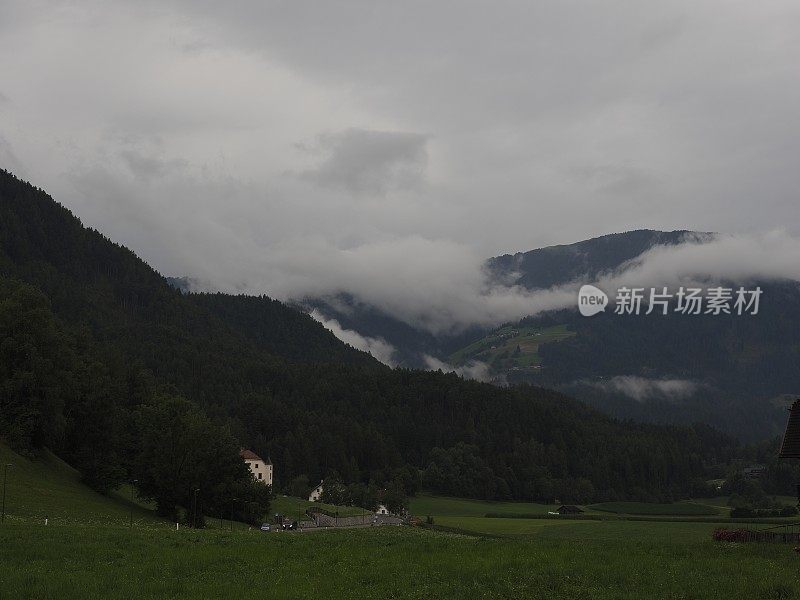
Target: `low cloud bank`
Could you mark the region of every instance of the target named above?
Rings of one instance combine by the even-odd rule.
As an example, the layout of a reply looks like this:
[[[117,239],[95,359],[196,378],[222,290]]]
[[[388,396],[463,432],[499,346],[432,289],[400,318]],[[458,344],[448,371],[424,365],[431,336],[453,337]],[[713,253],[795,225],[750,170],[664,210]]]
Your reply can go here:
[[[607,283],[647,286],[714,283],[720,281],[733,281],[744,284],[757,280],[786,279],[800,281],[800,239],[779,230],[764,233],[744,235],[717,235],[704,243],[688,243],[672,246],[658,246],[623,265],[617,274],[608,278]]]
[[[490,285],[482,270],[482,262],[470,250],[457,244],[414,237],[363,246],[344,251],[315,252],[315,261],[325,263],[324,267],[313,266],[310,258],[299,272],[317,271],[319,276],[297,283],[306,296],[334,292],[348,292],[364,303],[375,306],[407,324],[436,333],[457,331],[471,325],[490,326],[551,310],[576,307],[578,288],[585,283],[592,283],[612,296],[619,287],[625,286],[674,288],[680,285],[713,285],[725,281],[746,285],[755,281],[786,279],[800,281],[800,239],[779,231],[750,235],[722,235],[700,242],[693,240],[674,246],[657,246],[614,271],[591,280],[575,281],[548,289],[531,291],[517,285]],[[286,289],[283,294],[292,296],[294,290]],[[293,259],[304,263],[301,256]]]
[[[701,386],[697,382],[683,379],[653,379],[636,376],[617,376],[608,380],[592,382],[588,384],[595,388],[604,392],[621,394],[640,402],[656,399],[663,399],[671,401],[677,401],[689,398],[695,394]]]
[[[319,322],[327,329],[333,333],[338,339],[358,349],[368,353],[381,362],[389,366],[395,366],[396,362],[394,358],[395,348],[383,339],[363,336],[354,330],[344,329],[337,320],[327,319],[318,311],[314,310],[309,315]]]
[[[446,373],[453,372],[467,379],[471,379],[486,382],[494,380],[491,374],[489,366],[484,362],[472,360],[462,366],[456,367],[429,355],[424,355],[423,359],[428,370],[440,370]]]
[[[621,285],[651,287],[729,280],[744,284],[754,280],[785,279],[800,280],[800,239],[783,231],[693,238],[680,245],[655,247],[611,273],[542,290],[529,290],[512,282],[491,282],[484,271],[486,257],[473,246],[441,236],[387,232],[389,223],[400,223],[421,208],[409,198],[393,196],[379,202],[361,198],[358,212],[342,211],[349,193],[321,189],[295,177],[284,177],[265,194],[257,185],[211,175],[196,182],[187,177],[187,167],[165,155],[159,162],[131,161],[132,153],[119,172],[102,168],[74,172],[72,182],[87,214],[95,216],[90,225],[99,226],[113,238],[138,250],[143,258],[167,274],[186,275],[207,286],[207,290],[268,295],[284,301],[334,297],[344,293],[413,327],[436,334],[455,333],[473,325],[490,327],[546,311],[575,307],[579,286],[590,282],[611,295]],[[360,132],[354,139],[374,138],[389,147],[384,156],[401,162],[425,146],[414,137]],[[377,231],[369,222],[384,210],[399,211],[383,218],[387,228]],[[193,197],[193,207],[163,202],[164,197]],[[352,146],[352,131],[336,143]],[[225,198],[226,212],[219,215],[219,198]],[[142,186],[153,192],[157,181],[159,194],[142,194]],[[250,212],[256,203],[262,208],[256,215]],[[133,164],[141,174],[131,179]],[[117,199],[113,206],[105,202],[108,197]],[[285,222],[298,224],[287,230]]]

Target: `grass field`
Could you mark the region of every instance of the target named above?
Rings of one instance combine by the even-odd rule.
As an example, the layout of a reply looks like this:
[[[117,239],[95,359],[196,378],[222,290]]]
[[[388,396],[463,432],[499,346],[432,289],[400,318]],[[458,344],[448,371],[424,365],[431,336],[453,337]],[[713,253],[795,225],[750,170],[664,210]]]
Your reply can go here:
[[[681,502],[669,504],[664,504],[629,502],[608,502],[590,505],[586,508],[596,511],[619,514],[665,516],[712,516],[722,514],[722,510],[714,506],[690,502]]]
[[[558,505],[553,505],[519,502],[491,502],[467,499],[436,496],[421,495],[410,499],[410,510],[413,514],[421,516],[478,516],[482,517],[489,513],[500,514],[539,514],[546,515],[548,511],[554,511]]]
[[[544,528],[555,526],[574,525],[576,521],[553,519],[540,519],[492,518],[473,516],[441,516],[435,518],[435,526],[449,530],[467,533],[472,532],[488,535],[503,536],[528,536],[539,533]]]
[[[534,327],[520,327],[508,325],[490,333],[481,339],[451,354],[448,360],[453,364],[458,365],[463,364],[471,360],[476,360],[487,363],[497,370],[518,369],[526,369],[539,366],[541,361],[538,352],[540,345],[551,342],[557,342],[574,336],[575,332],[567,330],[566,325],[559,325],[546,328]]]
[[[31,462],[0,446],[0,464],[12,461],[7,490],[7,520],[0,525],[0,598],[316,598],[426,598],[639,599],[714,599],[719,598],[800,599],[800,557],[789,544],[733,544],[712,542],[713,522],[633,522],[608,515],[609,520],[485,518],[484,513],[545,515],[554,506],[526,503],[495,503],[425,496],[412,500],[414,513],[434,515],[437,529],[398,527],[369,527],[347,530],[262,533],[237,522],[231,532],[229,522],[210,519],[207,530],[179,529],[158,520],[148,508],[130,499],[130,490],[104,498],[81,485],[75,472],[50,454]],[[277,497],[272,511],[287,513],[305,505],[301,499]],[[135,516],[134,527],[127,527],[131,508]],[[42,525],[46,514],[51,524]]]
[[[305,533],[278,533],[135,529],[107,527],[0,525],[0,580],[3,597],[16,598],[433,598],[628,599],[707,599],[730,598],[785,599],[800,597],[797,574],[800,558],[788,544],[722,544],[711,541],[712,525],[691,523],[565,522],[540,526],[525,535],[501,539],[477,538],[418,529],[391,527]],[[510,519],[483,519],[501,523]]]

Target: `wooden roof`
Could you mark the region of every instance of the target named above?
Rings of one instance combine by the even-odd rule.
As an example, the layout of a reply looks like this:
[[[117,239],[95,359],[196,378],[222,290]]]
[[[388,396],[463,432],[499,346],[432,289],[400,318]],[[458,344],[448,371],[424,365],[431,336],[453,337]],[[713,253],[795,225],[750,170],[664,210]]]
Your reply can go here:
[[[240,449],[240,456],[245,460],[258,460],[263,461],[260,457],[250,450],[246,449]]]

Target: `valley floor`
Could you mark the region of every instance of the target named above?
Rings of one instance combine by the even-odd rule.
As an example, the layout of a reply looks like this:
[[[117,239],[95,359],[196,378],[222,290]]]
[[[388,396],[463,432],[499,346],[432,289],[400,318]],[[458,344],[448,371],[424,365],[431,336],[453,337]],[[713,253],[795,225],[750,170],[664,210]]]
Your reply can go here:
[[[5,522],[0,528],[0,596],[14,598],[437,598],[647,599],[800,598],[798,575],[800,556],[787,544],[733,544],[712,542],[713,524],[610,521],[530,521],[528,530],[511,538],[472,537],[416,528],[389,527],[303,533],[263,534],[257,531],[175,531],[161,524],[144,527],[38,526]]]
[[[726,498],[664,506],[619,503],[584,507],[585,519],[547,518],[555,506],[531,503],[499,503],[430,496],[412,498],[411,511],[421,517],[432,516],[436,529],[385,527],[264,534],[241,523],[209,519],[207,529],[195,531],[161,521],[125,489],[109,497],[99,495],[80,484],[78,474],[50,454],[31,461],[0,445],[0,463],[14,464],[8,473],[5,522],[0,522],[0,598],[296,598],[450,598],[633,599],[800,598],[800,557],[791,544],[715,543],[710,535],[717,526],[765,528],[769,523],[742,524],[729,521]],[[270,511],[293,514],[306,508],[304,500],[277,496]],[[344,513],[361,509],[331,507]]]

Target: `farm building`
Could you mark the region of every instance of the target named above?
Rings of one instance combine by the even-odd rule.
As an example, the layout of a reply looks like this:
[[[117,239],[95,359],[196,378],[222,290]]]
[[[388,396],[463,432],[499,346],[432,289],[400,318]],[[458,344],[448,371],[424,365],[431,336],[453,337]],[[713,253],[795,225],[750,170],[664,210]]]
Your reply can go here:
[[[259,481],[268,485],[272,485],[273,481],[273,466],[270,460],[265,461],[253,452],[247,449],[240,449],[240,455],[250,470],[254,478]]]
[[[308,500],[312,502],[316,502],[320,501],[322,497],[324,480],[323,480],[310,492]]]
[[[563,505],[558,508],[556,512],[562,515],[569,514],[580,514],[584,511],[578,507],[574,505]]]
[[[749,479],[759,479],[763,477],[766,473],[766,467],[762,465],[756,465],[744,468],[742,472],[745,477]]]

